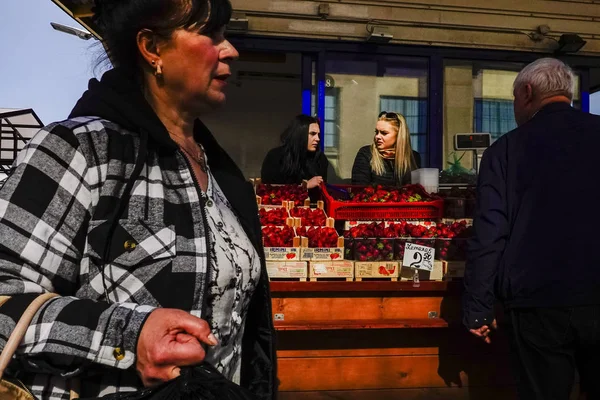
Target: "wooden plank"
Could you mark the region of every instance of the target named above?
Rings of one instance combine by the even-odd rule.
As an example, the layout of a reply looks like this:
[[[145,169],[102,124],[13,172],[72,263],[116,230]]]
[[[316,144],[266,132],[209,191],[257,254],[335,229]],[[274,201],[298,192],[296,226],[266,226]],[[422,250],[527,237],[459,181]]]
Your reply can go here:
[[[474,357],[468,360],[458,355],[437,356],[433,355],[413,356],[342,357],[294,358],[283,358],[278,360],[278,376],[281,382],[280,391],[287,391],[356,390],[436,387],[443,388],[453,384],[459,386],[491,386],[498,382],[509,383],[513,381],[506,359]]]
[[[436,11],[448,10],[465,13],[526,15],[555,18],[581,18],[600,17],[600,4],[580,1],[571,2],[561,1],[533,0],[524,1],[518,0],[424,0],[417,1],[411,0],[389,0],[384,2],[377,0],[346,0],[341,4],[331,3],[330,8],[344,6],[358,10],[354,15],[363,18],[365,13],[372,14],[378,14],[379,10],[384,10],[389,14],[393,11],[413,10]],[[317,1],[271,0],[232,0],[232,4],[235,10],[258,14],[269,13],[309,15],[316,15]],[[481,15],[484,20],[485,15]]]
[[[354,349],[320,350],[313,350],[307,349],[299,350],[277,350],[277,358],[303,358],[326,357],[355,357],[374,356],[372,357],[390,356],[439,355],[440,347],[408,347],[406,348],[376,348]]]
[[[353,282],[333,282],[271,282],[271,291],[275,297],[280,293],[291,293],[308,292],[312,293],[327,292],[396,292],[407,292],[413,295],[419,292],[432,292],[448,294],[458,294],[462,289],[462,282],[452,282],[424,281],[420,282],[420,287],[414,287],[412,282],[371,281]]]
[[[330,400],[334,399],[347,400],[444,400],[511,400],[516,399],[516,388],[513,386],[492,386],[479,388],[465,387],[402,389],[376,390],[332,391],[326,391],[280,392],[278,396],[279,400]]]
[[[342,331],[278,331],[277,336],[278,351],[282,356],[291,357],[334,357],[338,356],[342,357],[390,355],[431,354],[456,355],[468,358],[473,356],[478,357],[500,357],[505,358],[509,352],[509,348],[505,330],[501,327],[500,331],[494,332],[492,344],[488,345],[472,335],[465,329],[404,329],[358,330],[350,332]]]
[[[388,32],[393,35],[392,44],[410,44],[434,46],[444,46],[512,50],[541,52],[546,53],[555,49],[557,44],[551,40],[546,40],[539,42],[533,42],[522,30],[513,30],[488,28],[451,26],[439,24],[424,25],[413,22],[407,22],[396,21],[390,23]],[[279,37],[325,39],[357,41],[366,41],[365,21],[337,21],[306,19],[267,15],[250,16],[248,35],[263,35]],[[586,46],[577,55],[591,55],[600,53],[600,42],[595,35],[582,35],[587,42]],[[536,27],[532,24],[532,30]]]
[[[448,323],[440,318],[434,318],[428,319],[424,318],[422,319],[404,319],[346,320],[322,320],[302,321],[296,320],[291,322],[281,321],[275,321],[275,329],[281,331],[301,331],[324,330],[346,330],[369,329],[394,329],[427,328],[448,328]]]
[[[456,321],[456,314],[460,304],[456,301],[446,301],[444,307],[447,313],[442,313],[443,297],[405,297],[401,298],[393,297],[342,297],[338,298],[332,297],[311,297],[307,298],[273,298],[273,312],[277,314],[283,314],[284,321],[288,322],[305,321],[367,320],[414,319],[425,319],[429,317],[429,312],[437,312],[438,316],[448,321]],[[446,314],[451,318],[446,319]]]

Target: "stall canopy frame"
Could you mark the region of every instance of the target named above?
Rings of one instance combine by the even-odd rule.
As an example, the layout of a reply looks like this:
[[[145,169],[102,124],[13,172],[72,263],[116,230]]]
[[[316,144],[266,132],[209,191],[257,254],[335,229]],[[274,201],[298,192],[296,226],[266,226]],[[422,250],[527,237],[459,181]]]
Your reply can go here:
[[[27,143],[43,126],[42,122],[35,112],[31,109],[13,109],[9,110],[0,110],[0,174],[10,175],[11,170],[18,153],[24,148]]]

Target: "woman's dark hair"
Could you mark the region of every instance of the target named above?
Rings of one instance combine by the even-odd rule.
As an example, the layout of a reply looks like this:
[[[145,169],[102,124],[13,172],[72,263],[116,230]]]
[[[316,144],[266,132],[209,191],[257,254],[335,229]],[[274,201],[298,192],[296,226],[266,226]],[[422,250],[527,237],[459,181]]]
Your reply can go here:
[[[150,30],[160,38],[169,39],[174,31],[179,28],[192,30],[196,29],[200,33],[209,35],[219,30],[229,22],[232,12],[232,7],[229,0],[95,0],[93,21],[104,41],[108,57],[113,65],[135,76],[139,71],[139,52],[137,46],[137,33],[144,29]]]
[[[314,123],[318,123],[318,119],[304,114],[300,114],[294,118],[281,135],[281,140],[284,150],[282,171],[285,175],[295,177],[301,178],[305,175],[314,175],[315,171],[312,171],[312,167],[307,165],[307,154],[309,126]]]

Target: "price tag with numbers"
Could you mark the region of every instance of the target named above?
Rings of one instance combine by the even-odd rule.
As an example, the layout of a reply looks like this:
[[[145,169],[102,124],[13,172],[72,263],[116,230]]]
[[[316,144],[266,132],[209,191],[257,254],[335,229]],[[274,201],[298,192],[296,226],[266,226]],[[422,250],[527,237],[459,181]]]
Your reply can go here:
[[[411,243],[406,243],[402,266],[412,268],[429,271],[432,271],[434,262],[435,254],[435,248],[419,245]]]

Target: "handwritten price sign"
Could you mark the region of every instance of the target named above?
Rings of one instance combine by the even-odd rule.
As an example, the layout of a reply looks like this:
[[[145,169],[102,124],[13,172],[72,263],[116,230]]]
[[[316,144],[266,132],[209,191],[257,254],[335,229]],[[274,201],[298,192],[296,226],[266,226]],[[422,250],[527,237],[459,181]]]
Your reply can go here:
[[[429,271],[433,271],[433,267],[435,255],[435,248],[419,245],[411,243],[406,243],[404,255],[403,260],[403,267],[407,267],[412,268]]]

